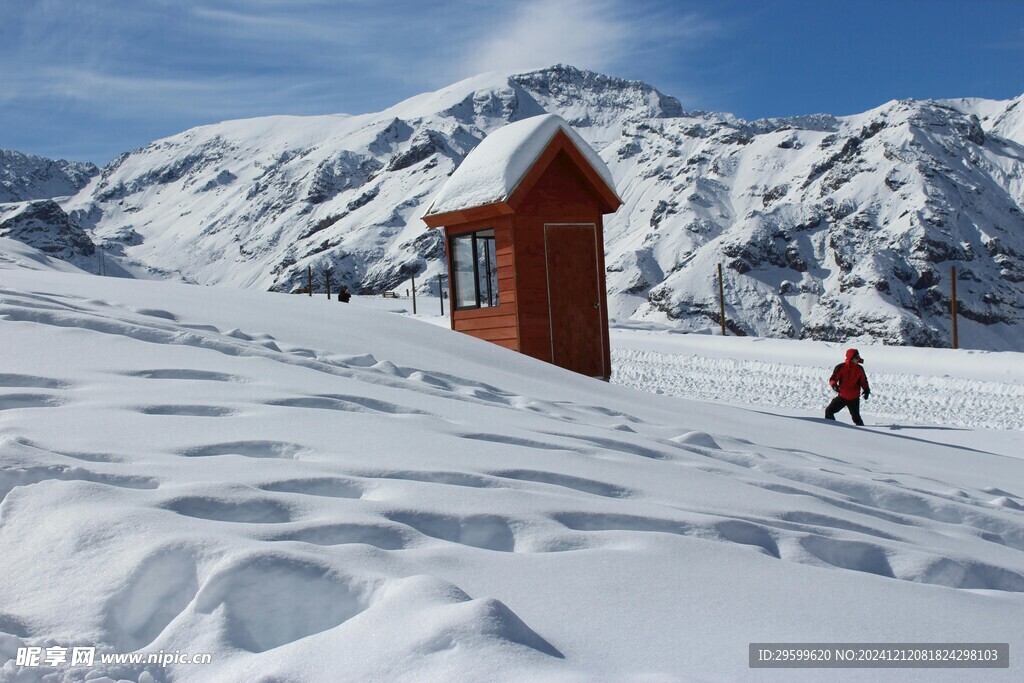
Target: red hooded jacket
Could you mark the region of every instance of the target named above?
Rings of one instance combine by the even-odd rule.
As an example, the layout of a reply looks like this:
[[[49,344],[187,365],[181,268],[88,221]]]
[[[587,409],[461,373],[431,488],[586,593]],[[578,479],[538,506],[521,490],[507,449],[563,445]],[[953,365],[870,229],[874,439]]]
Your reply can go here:
[[[846,400],[852,400],[859,399],[861,395],[861,390],[870,391],[865,372],[861,366],[854,358],[859,358],[858,352],[854,349],[849,349],[847,353],[847,360],[843,363],[838,364],[834,369],[829,381],[830,385],[834,388],[838,388],[839,396]]]

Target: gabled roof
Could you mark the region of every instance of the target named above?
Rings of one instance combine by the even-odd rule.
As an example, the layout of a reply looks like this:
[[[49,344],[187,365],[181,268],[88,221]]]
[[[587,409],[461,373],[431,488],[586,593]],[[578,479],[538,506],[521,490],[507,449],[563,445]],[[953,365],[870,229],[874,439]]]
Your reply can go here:
[[[466,158],[444,185],[423,216],[428,225],[436,227],[443,224],[435,219],[443,214],[462,213],[494,204],[494,214],[512,213],[507,204],[526,179],[529,184],[530,172],[542,157],[554,157],[550,153],[553,143],[566,148],[571,157],[595,186],[612,211],[621,204],[610,172],[600,156],[559,115],[547,114],[525,119],[505,126],[488,135]]]

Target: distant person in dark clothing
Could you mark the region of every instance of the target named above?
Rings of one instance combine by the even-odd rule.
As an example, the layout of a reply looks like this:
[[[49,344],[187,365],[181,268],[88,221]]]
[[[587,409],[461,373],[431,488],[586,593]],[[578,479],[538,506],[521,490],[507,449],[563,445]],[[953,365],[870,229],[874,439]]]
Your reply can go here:
[[[846,353],[846,362],[836,365],[829,381],[830,385],[838,394],[827,407],[825,411],[826,419],[835,420],[835,414],[844,408],[848,408],[855,425],[864,426],[860,413],[860,404],[861,390],[865,399],[869,398],[870,390],[866,375],[862,367],[863,361],[857,349],[849,349]]]
[[[338,299],[340,302],[347,303],[351,300],[351,294],[347,286],[343,286],[340,291],[338,295]]]

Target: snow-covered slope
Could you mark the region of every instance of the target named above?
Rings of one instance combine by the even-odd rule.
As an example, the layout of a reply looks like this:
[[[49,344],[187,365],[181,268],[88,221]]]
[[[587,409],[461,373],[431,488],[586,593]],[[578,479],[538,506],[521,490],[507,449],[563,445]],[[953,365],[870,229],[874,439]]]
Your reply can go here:
[[[434,325],[325,298],[108,278],[48,270],[46,255],[0,241],[0,336],[0,576],[0,680],[33,681],[52,671],[56,680],[233,681],[268,680],[775,680],[747,667],[750,642],[1009,642],[1011,657],[1024,646],[1019,625],[1024,603],[1024,469],[1018,432],[850,427],[817,419],[816,413],[727,407],[660,396],[591,380]],[[18,667],[17,649],[94,646],[102,653],[210,653],[212,664],[132,665]],[[965,670],[905,669],[898,680],[963,681]],[[891,349],[889,357],[919,371],[930,363],[929,350]],[[736,339],[728,351],[760,359],[760,342]],[[1016,657],[1009,668],[985,671],[986,680],[1021,680]],[[785,670],[785,680],[818,681],[835,671]],[[979,354],[952,352],[958,372],[968,374]]]
[[[509,123],[550,111],[564,117],[599,152],[612,171],[625,205],[607,221],[606,243],[610,300],[615,317],[666,322],[696,329],[718,322],[716,264],[726,265],[727,320],[734,333],[833,340],[868,338],[891,344],[949,345],[950,267],[957,265],[963,347],[1024,350],[1024,124],[1022,100],[896,101],[852,117],[822,115],[746,122],[724,114],[684,112],[678,101],[644,84],[559,66],[525,74],[480,76],[404,101],[383,112],[358,116],[272,117],[204,126],[154,143],[114,161],[62,207],[108,253],[136,275],[280,291],[304,288],[306,267],[313,267],[316,288],[323,288],[325,270],[357,292],[402,288],[413,273],[423,288],[436,287],[444,250],[438,232],[425,229],[420,218],[446,179],[483,137]]]
[[[61,259],[48,255],[40,250],[27,245],[23,241],[0,237],[0,270],[37,270],[61,272],[81,274],[87,272]]]

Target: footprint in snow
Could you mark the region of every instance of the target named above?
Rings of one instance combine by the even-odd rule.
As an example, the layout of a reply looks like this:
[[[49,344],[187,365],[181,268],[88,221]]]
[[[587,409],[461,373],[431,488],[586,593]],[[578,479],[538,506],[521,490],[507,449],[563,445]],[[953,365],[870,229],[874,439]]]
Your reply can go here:
[[[202,586],[194,600],[194,608],[197,613],[211,615],[218,612],[218,621],[223,620],[220,636],[233,648],[256,653],[264,652],[336,627],[364,611],[371,605],[379,582],[347,575],[324,563],[283,553],[263,553],[236,560],[218,568]]]
[[[14,393],[10,394],[0,394],[0,411],[7,410],[13,410],[31,408],[42,408],[57,407],[66,403],[66,401],[52,395],[31,393]]]
[[[231,499],[197,496],[187,496],[165,502],[161,507],[184,516],[215,521],[255,524],[270,524],[291,522],[293,518],[292,509],[287,505],[267,498]]]
[[[71,385],[62,380],[42,376],[6,373],[0,373],[0,387],[19,388],[56,389],[68,389]]]
[[[366,544],[385,550],[398,550],[405,549],[411,541],[410,534],[405,533],[400,528],[383,524],[336,523],[313,526],[289,531],[268,539],[274,541],[297,541],[322,546],[331,546],[351,544]]]
[[[298,459],[301,454],[307,451],[305,447],[295,443],[265,440],[250,440],[219,443],[197,446],[180,451],[179,455],[186,457],[210,457],[235,455],[252,458],[267,458]]]
[[[238,376],[220,372],[191,369],[153,369],[149,370],[130,371],[123,374],[127,376],[145,379],[202,381],[223,382],[246,382],[246,379]]]
[[[162,405],[144,406],[137,409],[140,413],[157,416],[178,416],[201,417],[227,417],[237,414],[237,410],[221,406],[185,405],[172,404],[170,405]]]
[[[513,552],[515,548],[515,538],[508,520],[494,515],[475,515],[460,517],[409,511],[411,512],[396,512],[384,515],[393,521],[409,526],[427,536],[450,542],[482,549],[503,552]]]
[[[261,490],[272,492],[287,493],[335,498],[358,499],[363,496],[363,487],[358,483],[351,480],[321,477],[323,478],[294,479],[272,482],[258,485]]]

